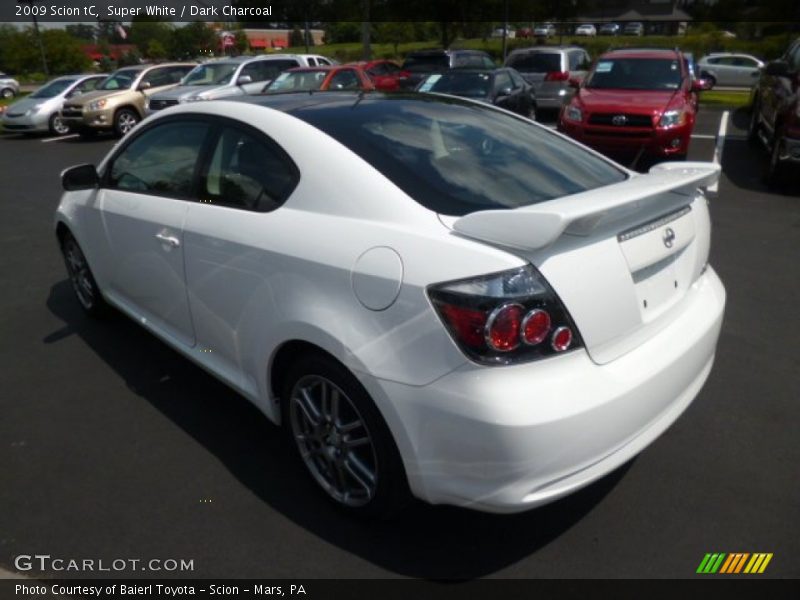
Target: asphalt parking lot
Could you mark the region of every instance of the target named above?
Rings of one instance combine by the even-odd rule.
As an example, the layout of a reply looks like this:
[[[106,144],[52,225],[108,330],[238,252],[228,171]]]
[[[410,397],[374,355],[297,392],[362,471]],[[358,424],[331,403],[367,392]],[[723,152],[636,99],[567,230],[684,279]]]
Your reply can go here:
[[[68,165],[98,161],[114,142],[0,136],[0,246],[2,253],[0,312],[0,447],[0,567],[13,571],[16,555],[40,553],[75,559],[166,558],[194,560],[192,573],[146,573],[150,576],[273,578],[359,578],[392,577],[457,578],[671,578],[692,577],[706,552],[774,552],[764,577],[800,577],[800,486],[797,423],[800,418],[800,320],[797,312],[800,284],[800,187],[769,193],[758,177],[766,153],[753,151],[742,137],[747,114],[730,114],[718,197],[712,200],[713,234],[712,263],[727,286],[729,302],[715,367],[703,391],[681,419],[637,459],[589,488],[554,504],[518,516],[491,516],[453,508],[417,505],[395,522],[369,523],[346,518],[326,502],[290,455],[281,433],[244,400],[122,316],[99,322],[85,318],[71,292],[52,232],[52,215],[60,195],[59,172]],[[689,159],[711,160],[722,112],[702,110]]]

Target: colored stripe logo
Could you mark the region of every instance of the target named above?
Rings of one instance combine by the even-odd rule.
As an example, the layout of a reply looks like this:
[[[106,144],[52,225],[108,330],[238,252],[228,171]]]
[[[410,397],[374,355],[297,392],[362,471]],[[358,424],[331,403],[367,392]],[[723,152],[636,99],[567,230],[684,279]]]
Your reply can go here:
[[[773,553],[707,553],[704,557],[697,569],[696,573],[701,574],[763,574],[767,566],[773,557]]]

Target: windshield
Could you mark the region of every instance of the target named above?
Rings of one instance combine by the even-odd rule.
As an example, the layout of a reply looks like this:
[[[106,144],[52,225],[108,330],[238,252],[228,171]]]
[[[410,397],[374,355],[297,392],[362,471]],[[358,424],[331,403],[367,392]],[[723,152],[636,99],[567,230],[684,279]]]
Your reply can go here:
[[[223,85],[228,83],[239,65],[236,63],[210,63],[195,67],[184,79],[180,85],[193,86]]]
[[[52,98],[62,93],[75,83],[76,79],[57,79],[40,88],[29,97],[38,99],[47,98]]]
[[[126,69],[115,72],[102,82],[96,89],[99,90],[118,90],[129,89],[132,85],[141,71],[137,69]]]
[[[594,70],[589,76],[586,83],[586,87],[592,89],[623,89],[646,90],[677,90],[682,80],[681,68],[678,59],[613,58],[599,60]]]
[[[429,92],[435,92],[475,98],[484,98],[489,95],[492,84],[492,79],[489,73],[451,72],[439,74],[430,75],[420,87],[418,91]]]
[[[449,68],[449,58],[445,55],[408,55],[404,61],[402,69],[414,72],[429,72],[439,70],[445,70]]]
[[[561,71],[561,55],[557,53],[540,52],[515,55],[510,57],[508,66],[512,67],[517,70],[523,72],[544,73]]]
[[[270,84],[265,91],[270,92],[301,91],[308,91],[319,90],[326,76],[326,71],[311,71],[285,72],[281,74],[274,80]]]
[[[522,207],[625,180],[626,175],[611,163],[531,122],[479,105],[455,98],[405,95],[343,102],[332,110],[317,110],[313,107],[297,109],[295,114],[342,143],[383,174],[417,202],[434,212],[459,216],[480,210]]]

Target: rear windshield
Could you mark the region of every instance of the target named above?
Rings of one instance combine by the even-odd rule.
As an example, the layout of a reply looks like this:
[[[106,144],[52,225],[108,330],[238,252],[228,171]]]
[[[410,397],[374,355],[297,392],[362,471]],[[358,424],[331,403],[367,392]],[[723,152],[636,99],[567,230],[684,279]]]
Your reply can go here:
[[[682,80],[682,71],[678,59],[615,58],[613,59],[600,59],[586,81],[586,88],[605,89],[667,90],[677,90]]]
[[[415,72],[429,72],[437,70],[444,70],[449,68],[449,59],[447,55],[409,55],[406,58],[402,68],[405,70]]]
[[[528,53],[511,56],[508,61],[508,66],[512,67],[521,72],[545,73],[552,72],[561,71],[561,54],[544,52],[539,52],[535,53]]]
[[[613,165],[540,126],[493,109],[454,98],[393,96],[377,102],[355,100],[339,110],[297,110],[297,115],[338,140],[373,166],[420,204],[438,213],[459,216],[481,210],[521,207],[625,180],[626,175]]]
[[[442,93],[475,98],[484,98],[489,95],[492,85],[492,77],[489,73],[467,72],[450,71],[442,74],[431,74],[420,87],[418,91]]]

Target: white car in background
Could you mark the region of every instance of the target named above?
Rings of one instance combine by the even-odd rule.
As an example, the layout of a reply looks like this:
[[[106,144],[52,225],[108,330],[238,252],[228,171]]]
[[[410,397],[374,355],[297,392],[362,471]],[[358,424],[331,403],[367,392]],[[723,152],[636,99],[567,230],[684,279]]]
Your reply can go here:
[[[162,111],[128,134],[98,166],[77,166],[62,173],[65,192],[56,211],[55,229],[78,301],[92,315],[112,305],[252,401],[271,420],[283,423],[311,477],[332,501],[350,511],[386,515],[398,510],[410,497],[501,513],[525,511],[573,492],[631,460],[677,420],[699,392],[711,370],[725,306],[725,290],[708,262],[710,239],[708,201],[700,189],[718,180],[719,166],[708,163],[666,163],[641,176],[525,118],[470,100],[434,95],[284,94],[248,100],[196,103]]]
[[[592,24],[580,24],[575,30],[575,36],[584,36],[593,37],[597,35],[596,27]]]
[[[20,86],[18,81],[3,72],[0,72],[0,99],[7,99],[12,98],[19,93]]]
[[[98,84],[106,78],[107,74],[86,74],[65,76],[54,79],[27,96],[18,100],[9,106],[3,115],[2,124],[5,130],[20,133],[35,133],[48,132],[54,135],[63,135],[69,132],[68,126],[62,121],[60,114],[64,101],[95,90]]]

